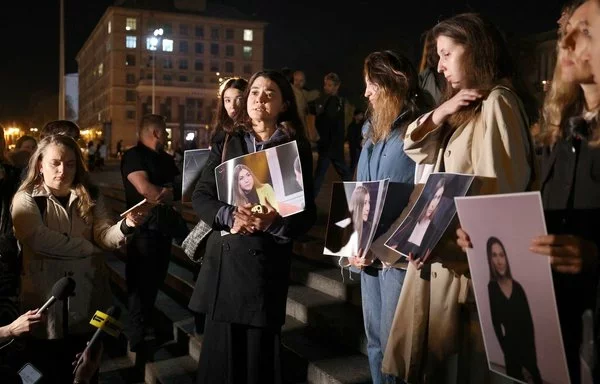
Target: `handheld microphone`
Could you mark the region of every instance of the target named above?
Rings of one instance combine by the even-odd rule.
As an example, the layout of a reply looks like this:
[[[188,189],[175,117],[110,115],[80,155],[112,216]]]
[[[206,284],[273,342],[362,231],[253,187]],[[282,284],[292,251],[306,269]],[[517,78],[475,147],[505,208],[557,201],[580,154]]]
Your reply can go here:
[[[74,292],[76,284],[74,280],[70,277],[63,277],[55,283],[53,287],[52,286],[51,296],[48,300],[36,313],[41,313],[48,309],[52,305],[54,304],[56,300],[64,300]]]
[[[83,360],[83,357],[87,350],[92,351],[92,348],[95,348],[106,334],[108,334],[117,338],[122,328],[121,324],[118,320],[121,314],[121,308],[119,307],[112,306],[104,313],[97,310],[90,321],[90,324],[98,328],[88,343],[78,360],[73,371],[74,375]]]

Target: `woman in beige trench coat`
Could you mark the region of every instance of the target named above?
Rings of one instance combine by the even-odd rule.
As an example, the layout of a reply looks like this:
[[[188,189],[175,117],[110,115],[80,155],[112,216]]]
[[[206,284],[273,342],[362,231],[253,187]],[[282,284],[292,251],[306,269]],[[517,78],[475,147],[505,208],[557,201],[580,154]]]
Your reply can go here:
[[[408,127],[405,144],[406,153],[419,164],[434,164],[434,170],[477,175],[481,181],[478,193],[504,193],[525,191],[530,187],[535,174],[533,150],[528,129],[529,120],[535,115],[524,108],[523,100],[527,100],[527,95],[514,80],[513,67],[506,44],[497,28],[476,14],[461,14],[439,23],[433,29],[440,58],[438,70],[443,73],[449,83],[447,99],[435,110],[420,117]],[[473,296],[470,292],[466,257],[455,244],[454,225],[450,225],[445,235],[429,257],[410,264],[402,290],[384,357],[383,371],[402,377],[410,383],[441,383],[445,382],[484,383],[490,380]],[[422,188],[416,188],[413,193],[414,201]],[[410,209],[410,205],[398,220],[398,224]]]

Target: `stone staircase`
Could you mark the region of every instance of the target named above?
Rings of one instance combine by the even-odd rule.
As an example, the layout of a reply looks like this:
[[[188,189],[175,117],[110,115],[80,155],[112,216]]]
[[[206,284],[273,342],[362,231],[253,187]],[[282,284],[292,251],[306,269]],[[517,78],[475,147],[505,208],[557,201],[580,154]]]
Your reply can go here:
[[[359,279],[350,280],[346,272],[343,277],[336,261],[322,254],[326,215],[320,215],[318,222],[302,240],[295,243],[286,311],[287,316],[282,332],[282,360],[285,383],[343,384],[371,382],[366,353],[366,344],[362,316]],[[167,277],[158,295],[155,306],[156,340],[156,352],[150,362],[136,370],[143,372],[143,377],[131,377],[127,374],[138,362],[134,353],[115,353],[101,365],[100,383],[194,383],[197,364],[201,352],[202,335],[196,334],[193,314],[186,307],[194,287],[193,277],[196,266],[187,257],[180,248],[174,244]],[[125,254],[121,251],[110,255],[106,260],[116,301],[125,302]],[[121,185],[103,184],[101,189],[115,216],[125,209],[124,195]],[[190,227],[197,221],[191,207],[186,206],[183,215]],[[122,320],[127,321],[127,312],[124,304],[119,304],[124,308]]]

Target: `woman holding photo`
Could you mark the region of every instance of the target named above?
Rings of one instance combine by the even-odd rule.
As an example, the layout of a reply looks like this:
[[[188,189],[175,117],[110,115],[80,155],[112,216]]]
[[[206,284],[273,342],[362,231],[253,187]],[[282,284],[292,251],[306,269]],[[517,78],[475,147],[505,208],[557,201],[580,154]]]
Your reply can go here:
[[[490,181],[483,184],[480,193],[497,193],[520,192],[529,189],[534,179],[534,153],[528,128],[530,121],[536,121],[537,107],[524,101],[533,100],[515,77],[515,67],[502,33],[492,24],[477,14],[468,13],[454,16],[437,24],[433,30],[439,56],[438,71],[444,74],[448,84],[444,101],[433,111],[420,117],[408,127],[406,138],[406,153],[419,164],[432,164],[435,171],[469,174],[482,177]],[[468,265],[465,255],[459,252],[453,240],[442,239],[429,256],[411,261],[396,312],[393,329],[384,361],[384,371],[397,374],[411,382],[439,382],[452,377],[471,377],[472,382],[485,383],[490,380],[475,303],[470,293],[467,275]]]
[[[204,261],[188,307],[195,312],[206,314],[205,330],[197,377],[197,383],[282,383],[280,361],[280,331],[284,322],[292,252],[292,239],[308,231],[316,219],[316,210],[312,194],[313,188],[310,172],[303,174],[303,181],[306,206],[304,211],[284,218],[266,201],[267,212],[259,213],[251,212],[251,204],[236,206],[218,200],[215,176],[215,169],[220,162],[296,140],[303,169],[312,169],[312,153],[299,118],[291,85],[280,72],[262,71],[253,75],[244,94],[234,129],[214,143],[193,195],[193,205],[198,217],[214,228],[207,241]],[[222,230],[230,232],[226,237],[221,235]]]
[[[265,206],[267,203],[277,211],[279,211],[277,202],[274,191],[271,185],[267,183],[261,183],[251,169],[247,166],[243,164],[239,164],[235,166],[233,174],[233,205],[238,206],[243,206],[249,204],[253,206],[259,204]]]
[[[504,355],[506,374],[516,379],[526,380],[522,369],[526,369],[535,384],[541,384],[542,380],[538,366],[535,343],[535,332],[529,304],[524,289],[512,276],[510,267],[505,248],[501,241],[495,237],[490,237],[487,242],[486,248],[490,274],[490,281],[488,285],[489,302],[493,327],[497,338]]]
[[[418,84],[418,76],[415,69],[406,57],[393,51],[386,50],[370,53],[364,61],[365,95],[369,101],[369,125],[357,168],[357,181],[375,181],[389,178],[389,185],[378,226],[374,230],[374,240],[382,235],[399,215],[408,203],[408,198],[413,188],[415,164],[404,152],[404,137],[408,124],[427,109]],[[406,263],[391,265],[383,263],[377,259],[378,255],[363,249],[362,253],[350,258],[340,258],[340,265],[345,266],[352,265],[351,271],[360,273],[363,315],[367,341],[367,349],[371,374],[374,383],[393,383],[398,380],[394,376],[381,373],[383,355],[387,342],[393,317],[404,279]]]
[[[600,91],[593,72],[594,61],[592,57],[594,42],[600,40],[600,33],[594,36],[591,15],[595,15],[592,2],[576,1],[565,7],[560,20],[557,66],[543,108],[543,136],[541,184],[542,201],[549,235],[533,239],[531,251],[550,257],[553,273],[554,288],[562,336],[571,382],[577,384],[581,382],[580,350],[588,341],[583,340],[582,316],[586,308],[594,308],[598,279],[598,248],[600,240],[597,229],[597,218],[600,213],[600,179],[596,165],[600,158],[600,131],[598,127],[598,111],[600,107]],[[462,230],[458,230],[458,244],[464,249],[472,247],[468,235]],[[596,319],[596,338],[600,334],[599,323]]]

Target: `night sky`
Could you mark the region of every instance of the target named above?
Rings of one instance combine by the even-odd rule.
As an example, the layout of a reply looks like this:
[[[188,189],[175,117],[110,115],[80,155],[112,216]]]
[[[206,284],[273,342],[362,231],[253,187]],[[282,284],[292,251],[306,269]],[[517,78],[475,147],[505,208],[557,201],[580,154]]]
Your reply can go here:
[[[338,72],[342,80],[340,92],[356,103],[363,102],[362,62],[369,52],[382,49],[396,49],[408,55],[416,65],[420,54],[420,34],[441,19],[465,11],[481,12],[490,18],[509,35],[521,36],[554,29],[563,1],[555,0],[476,0],[466,1],[444,0],[416,0],[412,6],[410,1],[322,0],[219,0],[223,4],[236,6],[239,10],[270,23],[266,30],[264,63],[266,68],[279,69],[286,67],[303,69],[307,73],[308,87],[313,88],[321,87],[323,74],[332,71]],[[12,1],[10,8],[4,3],[0,17],[0,31],[3,38],[2,58],[0,62],[0,122],[22,121],[28,117],[32,95],[58,92],[58,50],[59,0]],[[77,71],[75,56],[108,6],[113,4],[114,0],[65,0],[66,24],[65,28],[67,73]]]

